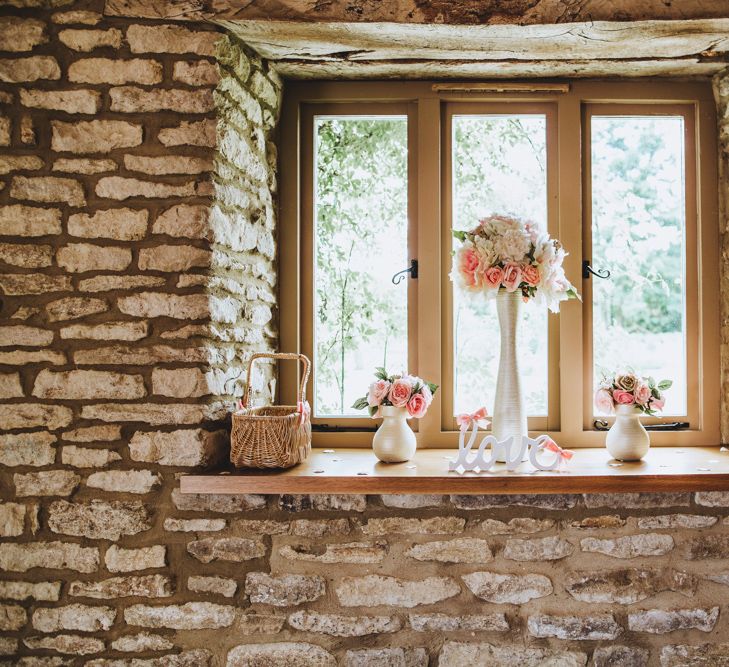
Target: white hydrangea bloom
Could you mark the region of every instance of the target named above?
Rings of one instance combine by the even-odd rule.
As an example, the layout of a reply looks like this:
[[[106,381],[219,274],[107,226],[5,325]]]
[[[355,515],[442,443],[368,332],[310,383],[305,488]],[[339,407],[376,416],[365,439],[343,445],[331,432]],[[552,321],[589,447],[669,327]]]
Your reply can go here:
[[[493,245],[497,255],[502,261],[521,262],[525,261],[531,246],[531,242],[528,236],[523,229],[515,228],[508,228],[504,232],[493,239]]]

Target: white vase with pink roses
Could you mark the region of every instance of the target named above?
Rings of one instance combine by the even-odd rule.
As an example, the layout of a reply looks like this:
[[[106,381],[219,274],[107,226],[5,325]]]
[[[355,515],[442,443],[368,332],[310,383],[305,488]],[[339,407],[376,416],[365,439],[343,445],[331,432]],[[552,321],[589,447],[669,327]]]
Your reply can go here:
[[[416,436],[407,424],[407,418],[420,418],[425,415],[432,401],[438,385],[424,381],[418,377],[405,373],[390,376],[384,368],[377,368],[375,374],[376,380],[370,385],[367,396],[358,399],[352,407],[358,410],[367,409],[372,418],[382,418],[383,422],[375,434],[373,440],[373,450],[378,459],[384,462],[393,463],[408,461],[414,456],[417,446]]]
[[[642,459],[650,448],[650,437],[640,420],[641,415],[653,415],[662,409],[665,403],[663,392],[672,386],[672,381],[668,380],[657,382],[651,377],[641,377],[630,371],[604,376],[595,395],[595,404],[598,410],[606,414],[615,414],[615,420],[606,437],[606,447],[609,454],[615,459],[623,461],[636,461]]]

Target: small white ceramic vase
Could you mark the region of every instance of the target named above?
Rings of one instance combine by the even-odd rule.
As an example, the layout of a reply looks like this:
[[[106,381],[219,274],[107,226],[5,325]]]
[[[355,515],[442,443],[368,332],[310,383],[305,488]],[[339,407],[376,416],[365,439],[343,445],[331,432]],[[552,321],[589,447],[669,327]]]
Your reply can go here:
[[[610,455],[615,459],[622,461],[637,461],[643,458],[649,450],[650,444],[649,434],[643,426],[640,419],[642,412],[633,405],[619,405],[615,407],[616,416],[615,421],[609,430],[606,437],[606,448]]]
[[[373,451],[379,460],[388,463],[404,462],[410,460],[415,454],[417,443],[415,434],[408,425],[406,420],[409,415],[405,407],[381,406],[379,411],[384,420],[373,437]]]

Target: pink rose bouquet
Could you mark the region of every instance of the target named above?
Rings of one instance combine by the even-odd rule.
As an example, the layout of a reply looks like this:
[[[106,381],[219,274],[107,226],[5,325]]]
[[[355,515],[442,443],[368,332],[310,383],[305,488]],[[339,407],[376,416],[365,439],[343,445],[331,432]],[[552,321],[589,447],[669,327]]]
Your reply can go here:
[[[616,406],[623,405],[633,405],[647,415],[652,415],[663,409],[665,402],[663,392],[672,386],[672,380],[665,380],[657,382],[651,377],[641,377],[632,372],[625,372],[603,377],[595,395],[595,405],[600,412],[606,414],[612,414]]]
[[[397,375],[389,375],[384,368],[377,368],[375,374],[376,379],[369,387],[367,396],[357,399],[352,407],[357,410],[368,409],[370,416],[375,419],[379,414],[379,407],[384,406],[393,406],[407,409],[410,418],[420,418],[424,416],[433,400],[433,396],[437,389],[437,385],[425,381],[418,377],[404,373]]]
[[[476,228],[469,231],[454,231],[452,235],[462,243],[454,253],[454,262],[451,277],[464,291],[483,294],[488,298],[492,298],[501,290],[520,293],[525,301],[533,298],[545,302],[552,312],[558,312],[560,302],[572,298],[580,298],[576,290],[567,279],[562,266],[566,253],[559,242],[551,238],[534,223],[503,215],[495,214],[481,220]]]

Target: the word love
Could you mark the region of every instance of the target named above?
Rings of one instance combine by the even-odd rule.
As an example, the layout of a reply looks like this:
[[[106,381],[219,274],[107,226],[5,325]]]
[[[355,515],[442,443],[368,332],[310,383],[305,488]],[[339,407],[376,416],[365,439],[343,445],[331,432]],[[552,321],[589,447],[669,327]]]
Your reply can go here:
[[[478,432],[478,426],[474,421],[468,441],[465,443],[466,430],[461,430],[458,457],[449,463],[449,470],[460,473],[469,472],[487,472],[498,462],[506,463],[506,470],[513,471],[526,459],[525,455],[528,451],[528,460],[535,469],[543,471],[551,471],[564,468],[568,460],[572,458],[573,452],[560,448],[548,435],[541,435],[536,438],[525,436],[518,440],[511,436],[499,442],[493,435],[485,435],[477,449],[473,450]]]

